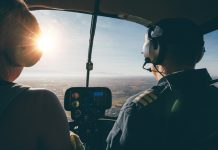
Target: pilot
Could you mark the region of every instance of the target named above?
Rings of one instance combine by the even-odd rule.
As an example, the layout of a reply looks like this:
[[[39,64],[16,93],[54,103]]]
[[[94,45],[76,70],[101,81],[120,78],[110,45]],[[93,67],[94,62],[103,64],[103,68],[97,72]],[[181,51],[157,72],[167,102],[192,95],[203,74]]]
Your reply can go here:
[[[0,3],[0,150],[12,150],[16,149],[21,150],[40,150],[44,149],[49,150],[79,150],[84,148],[78,136],[74,134],[70,137],[67,119],[64,111],[58,99],[54,93],[44,89],[35,89],[16,84],[14,80],[18,78],[24,67],[28,67],[33,65],[40,59],[42,52],[38,50],[35,43],[40,33],[40,29],[36,19],[29,11],[25,3],[21,0],[1,0]]]
[[[152,67],[146,70],[150,70],[158,81],[158,84],[136,95],[129,98],[121,109],[118,118],[108,136],[107,141],[107,150],[158,150],[162,149],[173,150],[201,150],[218,149],[218,89],[212,84],[216,81],[213,81],[206,69],[195,69],[196,64],[200,61],[204,53],[204,43],[203,34],[199,26],[187,19],[181,18],[176,18],[172,19],[164,19],[150,26],[144,48],[145,64],[150,63]]]

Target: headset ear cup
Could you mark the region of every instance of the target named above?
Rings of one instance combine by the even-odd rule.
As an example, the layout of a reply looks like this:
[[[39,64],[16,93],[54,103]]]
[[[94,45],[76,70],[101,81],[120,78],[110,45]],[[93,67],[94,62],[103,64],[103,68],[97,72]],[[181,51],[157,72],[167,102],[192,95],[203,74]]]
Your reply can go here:
[[[149,60],[147,59],[149,59],[151,63],[156,64],[157,64],[158,60],[159,60],[160,50],[160,45],[158,40],[153,38],[152,35],[152,31],[154,31],[154,27],[156,26],[151,26],[148,30],[148,34],[147,36],[148,40],[147,44],[144,45],[144,53],[145,59]]]
[[[149,52],[150,58],[152,63],[156,64],[158,59],[159,59],[160,50],[160,46],[157,40],[156,39],[152,39],[151,41],[150,39],[150,43]]]
[[[154,39],[150,39],[147,43],[144,44],[143,49],[144,56],[147,61],[149,60],[150,64],[151,63],[157,64],[156,63],[159,58],[160,48],[158,41]]]
[[[24,67],[28,67],[32,66],[37,63],[40,58],[41,58],[42,54],[42,52],[38,50],[34,49],[30,49],[14,48],[16,49],[11,49],[7,50],[7,53],[10,63],[12,63],[12,65]]]
[[[150,49],[150,40],[148,40],[148,41],[144,43],[143,48],[143,52],[144,56],[147,61],[151,62],[150,57],[150,51],[149,53]]]

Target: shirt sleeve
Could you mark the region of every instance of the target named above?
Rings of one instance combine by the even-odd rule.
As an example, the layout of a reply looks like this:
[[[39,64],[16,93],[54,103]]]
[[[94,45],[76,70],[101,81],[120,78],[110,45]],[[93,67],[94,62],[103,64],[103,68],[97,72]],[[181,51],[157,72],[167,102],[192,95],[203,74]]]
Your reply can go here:
[[[161,147],[155,143],[161,139],[160,132],[161,128],[162,130],[161,124],[162,116],[160,115],[162,110],[161,108],[162,104],[164,101],[157,100],[157,94],[153,91],[146,91],[138,94],[128,99],[127,101],[122,108],[120,112],[117,120],[114,125],[114,126],[108,136],[107,141],[107,150],[130,150],[137,149],[135,150],[148,149],[152,149],[155,147]],[[143,97],[142,100],[146,100],[147,101],[147,105],[143,105],[144,103],[141,104],[139,101],[135,101],[139,96]]]

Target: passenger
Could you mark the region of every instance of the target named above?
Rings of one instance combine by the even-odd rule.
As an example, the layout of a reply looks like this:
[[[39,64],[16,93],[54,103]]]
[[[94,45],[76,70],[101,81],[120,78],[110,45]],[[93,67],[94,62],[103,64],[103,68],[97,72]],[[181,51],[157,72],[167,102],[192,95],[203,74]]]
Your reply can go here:
[[[218,90],[213,84],[212,79],[206,69],[194,69],[196,65],[201,59],[204,53],[204,44],[203,35],[199,27],[189,20],[180,18],[175,19],[165,19],[152,26],[148,31],[148,39],[144,47],[144,55],[147,63],[152,63],[152,68],[146,70],[150,70],[158,81],[157,85],[136,95],[129,98],[122,108],[117,120],[107,138],[107,150],[161,150],[207,150],[218,149]]]
[[[70,150],[74,149],[77,150],[83,148],[82,144],[77,135],[70,136],[69,131],[68,124],[65,113],[57,97],[50,91],[43,89],[33,89],[29,87],[24,87],[13,82],[21,73],[24,67],[32,66],[40,59],[42,52],[38,50],[35,43],[35,39],[39,36],[40,32],[39,26],[36,19],[29,11],[25,3],[21,0],[1,0],[0,3],[0,149],[3,150],[49,150]],[[70,138],[72,142],[71,144]]]

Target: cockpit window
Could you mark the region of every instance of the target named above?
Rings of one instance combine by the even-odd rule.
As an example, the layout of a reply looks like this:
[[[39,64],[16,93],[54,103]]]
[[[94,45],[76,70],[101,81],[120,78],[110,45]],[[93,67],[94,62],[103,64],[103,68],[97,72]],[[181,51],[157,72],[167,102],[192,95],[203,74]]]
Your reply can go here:
[[[38,64],[31,68],[26,68],[21,76],[18,80],[19,83],[39,88],[39,87],[48,89],[56,93],[62,104],[63,104],[65,90],[70,87],[76,87],[80,86],[84,87],[86,84],[86,65],[88,54],[89,41],[91,21],[91,15],[63,11],[45,10],[41,10],[32,12],[36,17],[41,27],[43,37],[39,44],[42,44],[43,49],[45,50],[42,58]],[[96,32],[94,42],[92,60],[94,64],[94,69],[91,73],[90,78],[90,86],[99,86],[108,87],[112,90],[113,98],[113,108],[107,111],[107,115],[115,117],[117,116],[120,109],[128,97],[129,97],[156,84],[156,82],[149,72],[142,69],[144,61],[143,55],[141,53],[147,28],[141,25],[124,20],[102,17],[98,17]],[[209,72],[216,76],[217,74],[216,64],[218,63],[218,58],[217,53],[218,45],[216,41],[218,38],[218,31],[213,32],[205,35],[205,46],[206,50],[204,58],[197,66],[197,68],[205,67],[209,69]]]
[[[218,52],[217,54],[218,49],[218,45],[217,41],[218,37],[218,30],[216,30],[212,32],[207,34],[204,36],[205,44],[205,52],[204,56],[201,61],[197,66],[197,68],[203,68],[201,67],[207,68],[210,74],[215,78],[217,78],[218,76],[217,63],[218,65]]]
[[[36,17],[40,25],[42,33],[42,40],[38,43],[42,46],[44,53],[40,61],[33,67],[29,68],[25,68],[18,80],[19,83],[33,87],[49,89],[55,93],[63,104],[65,90],[72,86],[85,86],[85,82],[86,70],[85,65],[87,60],[89,39],[89,35],[91,20],[91,15],[63,11],[45,10],[41,10],[37,11],[31,11]]]
[[[64,76],[69,77],[73,77],[71,76],[78,77],[85,76],[85,69],[84,64],[86,61],[88,43],[89,39],[89,35],[91,16],[89,15],[77,13],[61,11],[41,10],[39,11],[34,11],[32,12],[36,17],[40,25],[42,33],[42,39],[41,43],[44,51],[43,57],[42,58],[37,65],[32,68],[25,69],[25,72],[22,77],[40,77],[38,76],[45,77],[60,77]]]
[[[144,26],[131,22],[123,20],[111,18],[103,17],[99,17],[97,25],[94,46],[93,53],[93,57],[94,69],[91,74],[90,85],[93,86],[105,86],[109,87],[112,91],[113,101],[113,105],[111,109],[107,111],[107,115],[115,117],[117,116],[120,109],[127,99],[131,96],[141,91],[151,87],[155,82],[150,73],[142,69],[142,66],[144,62],[144,56],[141,54],[147,28]]]
[[[40,87],[48,89],[56,93],[56,94],[63,105],[64,93],[66,89],[72,86],[85,86],[86,76],[86,65],[88,53],[91,19],[91,15],[62,11],[42,10],[32,12],[36,17],[41,27],[43,37],[39,44],[42,44],[42,48],[45,50],[42,58],[38,64],[31,68],[26,68],[21,76],[18,80],[18,82],[35,87]],[[117,116],[120,108],[129,96],[149,87],[153,81],[150,77],[146,77],[147,72],[142,69],[144,59],[141,53],[145,35],[147,28],[138,24],[122,20],[103,17],[98,18],[93,50],[92,61],[94,64],[94,69],[91,73],[90,80],[90,86],[103,86],[111,88],[113,95],[113,108],[106,114],[112,116]]]

